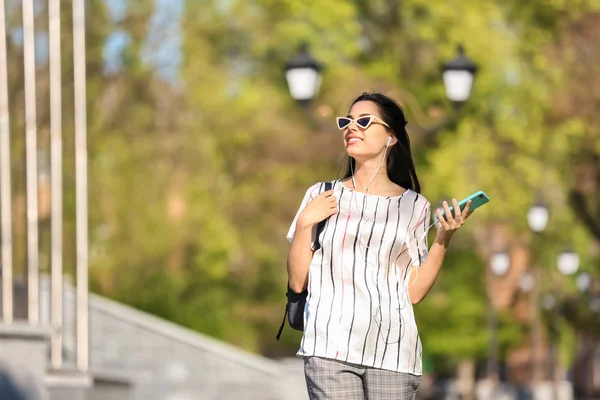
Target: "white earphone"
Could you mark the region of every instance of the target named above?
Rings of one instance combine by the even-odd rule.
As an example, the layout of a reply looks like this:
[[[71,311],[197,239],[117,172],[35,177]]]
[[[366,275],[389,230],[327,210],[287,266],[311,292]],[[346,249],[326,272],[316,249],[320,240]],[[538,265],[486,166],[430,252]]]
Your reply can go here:
[[[388,137],[387,146],[389,146],[391,144],[392,138],[391,136]]]

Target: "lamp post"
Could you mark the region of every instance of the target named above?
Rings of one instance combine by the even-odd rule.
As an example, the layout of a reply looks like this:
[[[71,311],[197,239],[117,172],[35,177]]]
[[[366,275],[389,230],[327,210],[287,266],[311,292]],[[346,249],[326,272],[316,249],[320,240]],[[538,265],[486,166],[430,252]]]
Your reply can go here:
[[[549,370],[553,387],[553,399],[559,398],[558,392],[559,388],[558,363],[558,320],[560,312],[561,303],[560,294],[549,293],[544,296],[543,301],[543,307],[550,313],[550,359],[551,361]],[[579,255],[571,249],[568,249],[559,254],[557,261],[557,266],[560,273],[564,276],[572,276],[577,272],[580,262]]]
[[[322,67],[321,63],[314,59],[310,54],[308,50],[308,46],[305,42],[301,47],[300,52],[289,61],[285,68],[286,78],[291,96],[304,107],[308,105],[313,98],[318,94],[321,83],[321,75]]]
[[[538,267],[534,261],[533,272],[533,285],[531,289],[530,304],[530,311],[532,319],[531,351],[532,357],[532,382],[534,385],[541,380],[541,372],[540,359],[542,334],[541,317],[539,307],[539,274]],[[538,200],[529,210],[527,216],[528,224],[530,228],[536,236],[541,235],[547,226],[549,218],[549,211],[545,204]]]
[[[557,293],[546,293],[542,298],[541,305],[548,314],[549,324],[549,342],[550,340],[549,353],[548,374],[552,383],[552,399],[557,399],[558,397],[557,391],[558,387],[556,376],[557,354],[557,341],[558,331],[557,322],[559,310],[559,297]]]
[[[488,325],[489,324],[490,339],[488,365],[488,378],[492,379],[496,383],[499,377],[498,342],[497,336],[498,328],[498,323],[495,306],[492,299],[492,294],[490,289],[488,289],[489,315]],[[500,277],[505,275],[510,266],[510,258],[508,252],[500,252],[492,254],[490,261],[490,269],[493,275],[493,276]]]
[[[595,382],[594,376],[596,371],[594,371],[594,356],[597,346],[593,332],[600,317],[600,296],[594,292],[595,284],[595,278],[589,273],[584,271],[577,274],[575,281],[580,294],[575,300],[577,307],[581,307],[585,309],[579,317],[577,322],[580,339],[580,357],[577,358],[573,368],[573,379],[575,387],[575,392],[579,392],[581,398],[593,398],[592,394],[596,389],[600,388],[600,382]]]
[[[442,78],[447,99],[453,104],[455,113],[447,115],[436,121],[424,122],[425,114],[420,107],[414,95],[405,91],[400,91],[399,96],[404,104],[408,105],[411,109],[421,134],[423,134],[431,143],[434,139],[434,134],[444,128],[452,121],[456,118],[456,111],[462,107],[470,97],[474,81],[474,78],[478,68],[475,63],[465,56],[465,52],[463,46],[459,45],[457,49],[457,56],[453,59],[448,61],[441,66]]]
[[[443,80],[447,97],[454,105],[458,109],[467,101],[470,96],[475,74],[477,70],[477,66],[468,58],[465,55],[463,46],[459,44],[457,51],[457,57],[444,64],[442,68]]]

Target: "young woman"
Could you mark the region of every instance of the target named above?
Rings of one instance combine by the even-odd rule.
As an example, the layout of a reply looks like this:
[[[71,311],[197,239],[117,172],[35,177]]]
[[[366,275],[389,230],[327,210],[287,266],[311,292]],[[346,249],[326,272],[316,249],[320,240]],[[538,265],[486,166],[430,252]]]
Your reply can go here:
[[[436,281],[448,246],[453,235],[463,224],[469,215],[469,203],[461,213],[455,198],[452,202],[457,214],[452,218],[447,201],[443,203],[447,220],[436,210],[441,224],[432,247],[428,249],[427,232],[430,227],[430,203],[420,193],[420,186],[413,163],[403,110],[395,101],[379,93],[364,93],[353,102],[347,117],[339,117],[337,121],[348,157],[348,168],[343,179],[332,182],[333,190],[323,191],[324,183],[317,183],[308,189],[287,236],[291,244],[287,265],[290,288],[299,294],[308,287],[307,304],[304,313],[305,328],[298,355],[304,357],[307,387],[311,399],[414,399],[422,371],[422,348],[413,312],[413,305],[421,301]],[[326,219],[326,224],[319,238],[320,247],[314,251],[316,224]]]

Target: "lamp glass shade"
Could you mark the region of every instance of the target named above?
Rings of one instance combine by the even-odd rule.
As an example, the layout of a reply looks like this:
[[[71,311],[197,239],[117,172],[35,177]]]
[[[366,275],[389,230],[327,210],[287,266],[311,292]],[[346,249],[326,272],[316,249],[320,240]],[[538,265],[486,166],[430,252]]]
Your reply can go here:
[[[473,73],[466,70],[448,70],[443,72],[443,80],[447,98],[454,103],[462,103],[467,101],[470,96],[473,83]]]
[[[490,262],[490,266],[493,273],[498,276],[504,276],[509,269],[510,265],[510,258],[508,253],[504,252],[499,252],[501,253],[496,253],[492,255]]]
[[[317,95],[320,88],[321,80],[321,76],[317,69],[309,67],[304,67],[302,68],[291,68],[286,71],[286,77],[291,96],[296,100],[311,100]]]
[[[529,226],[532,231],[536,232],[540,232],[544,231],[548,223],[549,217],[549,213],[548,208],[542,205],[536,205],[531,207],[528,213],[527,217]]]
[[[523,293],[529,293],[533,288],[535,284],[535,279],[533,275],[529,273],[525,273],[520,279],[518,283],[519,287]]]
[[[590,288],[591,284],[591,277],[589,273],[583,272],[577,276],[576,282],[577,286],[581,292],[585,292]]]
[[[560,254],[557,260],[557,266],[560,272],[564,275],[572,275],[576,273],[579,267],[580,260],[578,255],[576,252],[568,250]]]

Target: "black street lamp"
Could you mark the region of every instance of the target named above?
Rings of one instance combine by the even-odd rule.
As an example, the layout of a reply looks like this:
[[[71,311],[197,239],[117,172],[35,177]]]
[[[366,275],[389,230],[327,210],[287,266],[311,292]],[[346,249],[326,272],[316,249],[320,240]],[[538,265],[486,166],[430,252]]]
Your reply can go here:
[[[499,379],[499,360],[498,337],[498,322],[496,308],[492,299],[491,287],[488,287],[488,327],[490,335],[490,340],[488,362],[488,378],[497,383]],[[494,277],[502,277],[507,273],[510,267],[510,257],[508,252],[498,252],[493,254],[490,259],[490,269]]]
[[[531,292],[531,291],[534,287],[535,283],[535,278],[533,274],[529,272],[527,272],[521,276],[519,280],[518,285],[523,294],[527,294]]]
[[[544,231],[548,223],[549,217],[549,211],[547,206],[543,202],[538,201],[532,206],[528,212],[527,218],[529,227],[532,231],[536,233],[540,233]]]
[[[553,392],[553,399],[558,399],[559,381],[558,369],[559,365],[558,354],[559,329],[559,318],[565,315],[565,298],[557,291],[545,294],[542,301],[543,308],[547,311],[549,322],[549,348],[550,352],[548,368],[548,374],[552,382]],[[579,255],[571,249],[567,249],[559,254],[557,260],[557,266],[560,273],[564,276],[571,276],[575,274],[579,268],[580,262]],[[578,287],[580,283],[578,279]]]
[[[558,257],[557,262],[557,266],[562,275],[568,276],[573,275],[577,272],[580,262],[579,255],[574,251],[569,249],[562,252]]]
[[[291,96],[303,106],[307,106],[318,94],[321,84],[321,72],[324,66],[310,55],[308,46],[305,42],[301,47],[299,53],[292,58],[286,65],[285,70],[288,87]],[[458,56],[442,65],[442,76],[447,98],[453,103],[456,109],[460,108],[470,97],[475,74],[478,68],[470,59],[465,56],[463,46],[458,46]],[[433,123],[417,123],[419,130],[428,137],[447,126],[454,118],[447,116]],[[405,90],[399,89],[398,94],[399,98],[410,107],[420,108],[415,96]],[[424,115],[423,109],[415,115]]]
[[[445,90],[446,96],[454,105],[454,112],[430,123],[417,123],[417,126],[422,134],[426,137],[430,144],[434,142],[436,133],[447,126],[456,119],[458,111],[470,97],[472,90],[475,74],[478,68],[470,59],[465,56],[463,47],[459,45],[457,57],[445,63],[441,66],[442,78]],[[412,94],[406,92],[402,97],[405,102],[411,107],[420,107]],[[416,115],[425,115],[422,110]]]
[[[458,48],[458,56],[444,64],[442,68],[443,78],[446,94],[449,100],[454,104],[456,108],[460,108],[470,97],[473,82],[477,67],[470,59],[465,56],[463,47],[461,44]]]
[[[291,96],[301,104],[305,106],[318,94],[321,83],[321,76],[322,64],[313,58],[308,51],[308,45],[304,43],[301,47],[300,52],[289,61],[286,66],[286,78]]]
[[[592,279],[590,274],[586,272],[582,272],[577,276],[576,281],[576,283],[579,290],[583,293],[587,293],[588,290],[591,286]]]
[[[538,260],[534,260],[533,271],[535,278],[531,290],[530,302],[531,304],[532,330],[531,340],[532,368],[532,386],[536,387],[539,382],[542,379],[541,352],[540,344],[542,340],[542,325],[539,307],[540,301],[540,293],[539,289],[540,283],[538,278],[540,277],[539,268],[537,264]],[[547,206],[539,200],[529,210],[527,216],[528,225],[533,232],[539,237],[546,228],[549,220],[549,211]]]
[[[510,257],[508,252],[499,252],[493,254],[491,258],[490,263],[491,270],[495,276],[504,276],[508,271],[510,267]]]

